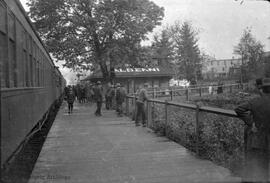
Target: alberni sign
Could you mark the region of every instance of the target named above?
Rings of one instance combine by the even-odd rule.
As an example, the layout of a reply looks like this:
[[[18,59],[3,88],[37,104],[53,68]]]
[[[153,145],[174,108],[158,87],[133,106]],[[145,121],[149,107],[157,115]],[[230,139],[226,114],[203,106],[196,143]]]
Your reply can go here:
[[[161,70],[158,68],[127,68],[123,69],[119,68],[121,69],[115,69],[115,72],[158,72]]]

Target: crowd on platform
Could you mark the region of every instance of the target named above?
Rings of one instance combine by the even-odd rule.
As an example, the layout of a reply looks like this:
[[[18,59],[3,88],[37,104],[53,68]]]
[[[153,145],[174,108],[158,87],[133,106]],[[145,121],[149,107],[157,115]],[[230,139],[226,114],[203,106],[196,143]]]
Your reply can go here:
[[[73,104],[76,99],[80,103],[96,103],[96,107],[95,116],[102,116],[101,111],[102,103],[105,103],[106,110],[116,110],[118,116],[121,117],[123,116],[123,103],[125,102],[127,93],[125,88],[119,83],[113,84],[109,83],[106,85],[102,85],[100,81],[98,81],[94,84],[84,84],[86,85],[79,84],[75,86],[68,85],[65,89],[65,93],[64,98],[68,104],[68,112],[70,115],[73,111]],[[139,87],[136,93],[137,97],[136,104],[136,113],[134,117],[136,126],[140,126],[139,119],[140,117],[142,121],[142,126],[146,126],[145,106],[145,102],[147,99],[147,91],[148,85],[146,82],[143,86]]]

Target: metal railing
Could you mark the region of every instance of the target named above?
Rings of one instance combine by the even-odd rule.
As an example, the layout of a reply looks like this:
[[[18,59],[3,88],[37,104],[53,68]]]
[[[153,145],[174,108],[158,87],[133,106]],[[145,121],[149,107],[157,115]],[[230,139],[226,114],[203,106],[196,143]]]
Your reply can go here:
[[[199,154],[200,143],[199,138],[200,140],[200,132],[199,134],[200,128],[200,113],[203,112],[215,114],[230,117],[237,118],[237,114],[232,110],[223,109],[219,108],[204,106],[200,106],[195,104],[191,104],[168,101],[163,101],[155,99],[148,99],[146,103],[146,108],[147,124],[148,128],[153,122],[153,104],[159,104],[164,105],[164,109],[165,119],[164,118],[165,124],[165,135],[167,135],[168,117],[168,106],[173,106],[181,108],[190,109],[194,111],[195,111],[195,120],[196,118],[195,124],[196,144],[196,153]],[[136,108],[136,97],[134,96],[127,96],[125,107],[126,114],[129,116],[132,116],[132,118],[135,118]]]

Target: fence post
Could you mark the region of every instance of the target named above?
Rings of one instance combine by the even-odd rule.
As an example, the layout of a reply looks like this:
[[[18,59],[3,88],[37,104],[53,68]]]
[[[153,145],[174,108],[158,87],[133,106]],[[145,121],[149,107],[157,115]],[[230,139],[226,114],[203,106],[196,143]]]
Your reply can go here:
[[[129,99],[130,98],[126,97],[126,114],[129,118]]]
[[[171,88],[170,92],[171,102],[173,99],[173,89]]]
[[[189,98],[189,88],[187,88],[186,93],[186,99],[188,102]]]
[[[199,140],[200,142],[199,138],[200,134],[199,133],[200,128],[199,125],[199,111],[200,109],[198,104],[196,104],[196,154],[199,155],[199,145],[200,147],[199,142],[200,144]]]
[[[202,95],[202,88],[200,86],[199,90],[200,98]]]
[[[153,87],[152,93],[152,97],[154,100],[155,96],[155,89]]]
[[[165,100],[165,136],[167,136],[167,132],[168,120],[168,102],[169,101]]]
[[[232,93],[232,85],[230,85],[230,93]]]
[[[132,113],[132,117],[135,121],[136,119],[136,109],[137,111],[136,106],[136,95],[134,95],[133,99],[132,97],[132,101],[133,109],[134,109]]]
[[[152,115],[151,104],[148,100],[147,102],[147,127],[150,127],[148,126],[152,127],[150,125],[152,125]]]

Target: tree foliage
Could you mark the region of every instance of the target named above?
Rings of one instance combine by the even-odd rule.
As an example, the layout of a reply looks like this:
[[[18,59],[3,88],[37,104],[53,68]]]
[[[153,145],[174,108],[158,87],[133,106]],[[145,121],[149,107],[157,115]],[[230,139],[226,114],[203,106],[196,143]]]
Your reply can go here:
[[[263,49],[263,45],[252,36],[251,30],[247,28],[248,29],[245,29],[240,41],[234,49],[234,53],[240,55],[243,61],[242,69],[244,73],[249,73],[244,75],[249,76],[248,78],[244,78],[244,80],[249,79],[253,79],[257,77],[262,77],[264,67],[262,66],[264,65],[263,60],[263,54],[264,50]]]
[[[178,65],[178,77],[182,79],[186,79],[190,81],[196,81],[201,78],[201,71],[202,67],[201,60],[200,51],[198,47],[197,41],[198,41],[197,37],[197,33],[192,26],[191,22],[186,21],[182,24],[181,25],[178,21],[172,26],[171,27],[171,35],[174,41],[175,52],[176,56],[176,62]]]
[[[154,37],[154,39],[152,43],[153,57],[154,58],[158,60],[159,64],[166,64],[171,62],[174,56],[174,52],[173,51],[174,47],[173,46],[173,42],[171,39],[171,37],[168,28],[164,28],[159,35],[157,33]]]
[[[29,14],[37,30],[48,49],[55,58],[66,61],[65,66],[70,68],[79,67],[90,69],[100,68],[105,79],[109,77],[109,70],[107,66],[109,62],[111,68],[128,63],[132,63],[136,59],[137,53],[142,50],[139,45],[140,41],[146,39],[146,34],[152,31],[158,24],[159,26],[164,15],[164,9],[158,6],[149,0],[29,0],[28,4],[30,8]]]

